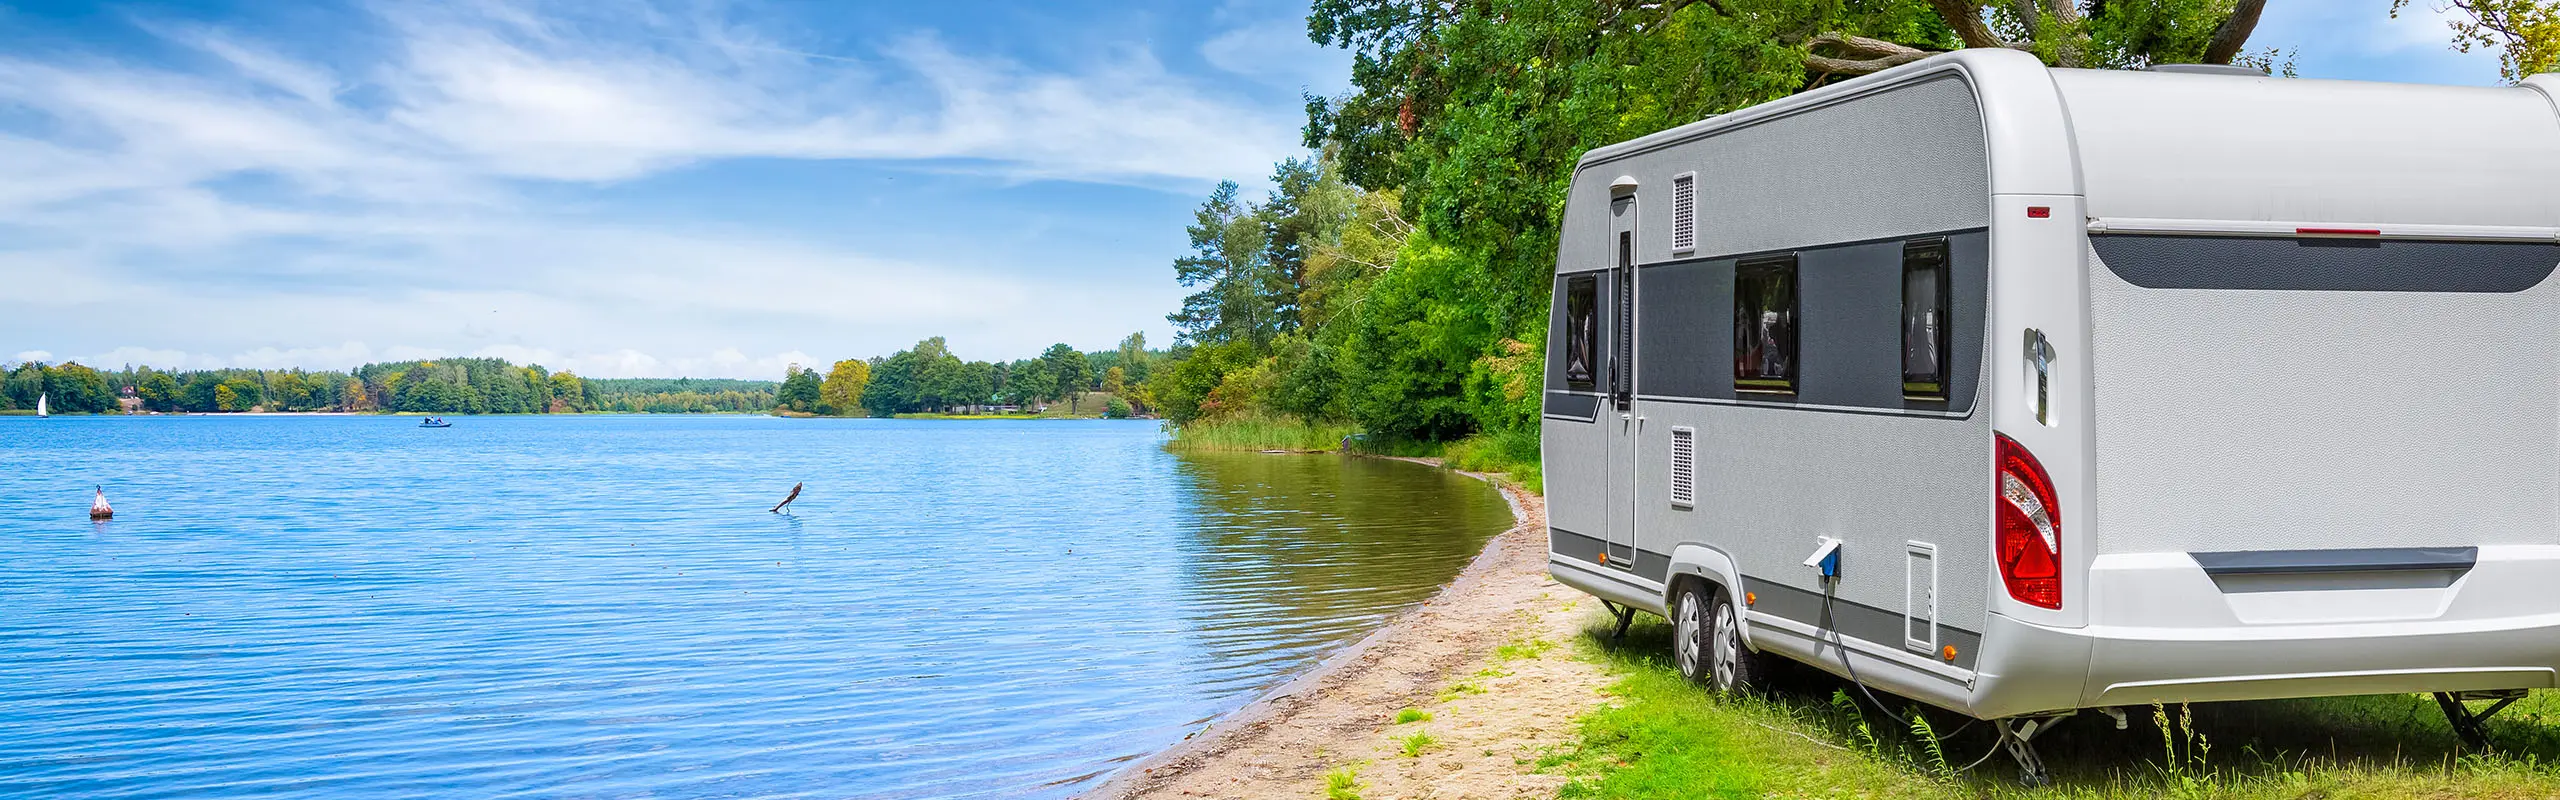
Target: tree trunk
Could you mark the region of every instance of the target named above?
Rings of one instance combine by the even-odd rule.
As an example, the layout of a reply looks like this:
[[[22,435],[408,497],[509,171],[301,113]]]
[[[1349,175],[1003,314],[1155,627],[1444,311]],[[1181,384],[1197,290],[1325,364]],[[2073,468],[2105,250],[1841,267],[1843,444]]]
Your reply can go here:
[[[2238,55],[2253,31],[2265,4],[2265,0],[2239,0],[2232,14],[2216,31],[2210,40],[2203,56],[2203,62],[2210,64],[2229,64]]]

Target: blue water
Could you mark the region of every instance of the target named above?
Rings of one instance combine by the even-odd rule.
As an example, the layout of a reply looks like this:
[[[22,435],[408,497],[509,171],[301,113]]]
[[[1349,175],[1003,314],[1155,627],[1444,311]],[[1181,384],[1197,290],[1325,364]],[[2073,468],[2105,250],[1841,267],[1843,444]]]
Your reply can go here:
[[[1409,464],[1337,457],[1168,454],[1153,423],[816,420],[692,416],[456,418],[453,429],[422,430],[400,417],[0,418],[0,797],[1063,797],[1180,738],[1431,593],[1510,519],[1497,494],[1475,482]],[[104,484],[118,513],[110,523],[84,519],[92,484]],[[766,512],[796,481],[808,486],[789,516]]]

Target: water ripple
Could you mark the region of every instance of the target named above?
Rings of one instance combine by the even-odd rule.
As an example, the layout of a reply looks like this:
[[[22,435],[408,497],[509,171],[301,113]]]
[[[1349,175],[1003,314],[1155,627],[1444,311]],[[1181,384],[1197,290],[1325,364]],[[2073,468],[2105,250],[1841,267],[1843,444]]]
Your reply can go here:
[[[1509,520],[1500,498],[1482,485],[1407,464],[1322,457],[1166,454],[1151,423],[911,422],[700,417],[470,418],[438,431],[391,418],[0,418],[0,687],[0,797],[1062,797],[1181,737],[1427,596]],[[79,518],[91,484],[107,484],[120,518],[97,526]],[[784,488],[805,480],[810,489],[789,516],[762,513]]]

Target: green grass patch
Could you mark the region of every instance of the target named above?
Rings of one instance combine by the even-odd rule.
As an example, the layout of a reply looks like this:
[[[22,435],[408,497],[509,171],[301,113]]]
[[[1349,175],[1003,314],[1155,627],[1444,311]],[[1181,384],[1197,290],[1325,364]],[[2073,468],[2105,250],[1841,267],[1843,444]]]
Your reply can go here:
[[[1669,626],[1648,617],[1614,646],[1597,622],[1576,645],[1615,674],[1612,703],[1583,717],[1575,741],[1538,759],[1538,767],[1570,778],[1560,798],[1663,798],[1780,796],[2066,798],[2226,797],[2235,798],[2560,797],[2560,693],[2537,692],[2488,723],[2498,754],[2463,754],[2430,697],[2407,695],[2205,704],[2131,709],[2128,731],[2093,711],[2068,720],[2036,742],[2056,780],[2048,787],[2029,789],[2017,784],[2014,763],[1999,753],[1990,726],[1881,695],[1915,725],[1906,728],[1872,709],[1847,682],[1799,665],[1781,665],[1766,696],[1720,699],[1678,676],[1668,659]]]
[[[1531,492],[1543,494],[1543,478],[1538,431],[1532,427],[1511,432],[1479,434],[1444,445],[1440,454],[1445,466],[1465,471],[1500,474]]]
[[[1415,708],[1403,708],[1393,718],[1392,724],[1398,725],[1433,720],[1433,713]]]
[[[1358,778],[1357,767],[1347,765],[1328,772],[1325,776],[1326,787],[1325,796],[1328,800],[1361,800],[1361,792],[1365,787]]]
[[[1400,751],[1406,758],[1416,758],[1438,743],[1437,740],[1426,731],[1418,731],[1398,739]]]
[[[1181,450],[1210,451],[1333,451],[1339,448],[1343,439],[1358,430],[1347,423],[1313,422],[1291,416],[1254,414],[1197,420],[1178,426],[1168,426],[1174,435],[1167,446]]]
[[[1442,702],[1447,702],[1466,695],[1481,694],[1486,691],[1484,687],[1473,680],[1453,683],[1438,694],[1437,699]]]

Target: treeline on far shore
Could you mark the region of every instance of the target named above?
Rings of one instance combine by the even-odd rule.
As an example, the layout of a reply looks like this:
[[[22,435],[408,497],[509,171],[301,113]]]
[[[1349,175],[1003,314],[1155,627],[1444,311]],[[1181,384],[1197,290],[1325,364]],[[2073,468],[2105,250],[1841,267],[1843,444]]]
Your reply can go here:
[[[778,384],[772,381],[721,379],[594,379],[486,357],[367,364],[348,371],[265,370],[249,369],[165,370],[141,367],[101,370],[74,362],[55,364],[32,362],[9,365],[0,376],[0,411],[34,410],[40,396],[49,397],[49,408],[57,413],[180,412],[406,412],[448,414],[626,412],[668,413],[765,412],[775,407]]]

